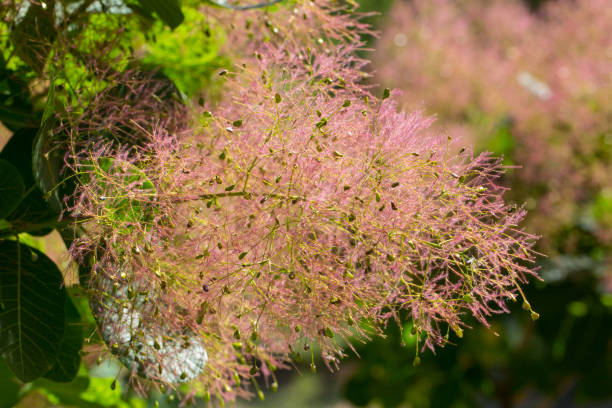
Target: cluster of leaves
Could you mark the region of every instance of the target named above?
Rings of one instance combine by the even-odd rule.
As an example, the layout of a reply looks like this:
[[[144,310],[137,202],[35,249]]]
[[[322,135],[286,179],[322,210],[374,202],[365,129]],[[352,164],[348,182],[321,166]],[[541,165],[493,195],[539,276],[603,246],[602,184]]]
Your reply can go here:
[[[0,153],[0,249],[0,351],[12,371],[23,381],[30,381],[42,376],[58,381],[69,381],[76,375],[80,362],[79,351],[82,345],[81,328],[78,324],[80,317],[64,288],[62,274],[56,265],[44,253],[20,241],[20,234],[26,233],[36,236],[46,235],[57,224],[58,214],[46,201],[35,179],[36,173],[33,168],[32,149],[39,130],[30,126],[41,116],[36,111],[27,85],[14,70],[9,69],[3,57],[2,62],[3,91],[2,122],[15,133]]]
[[[6,105],[17,109],[34,89],[45,89],[24,111],[36,127],[17,130],[3,151],[1,233],[1,310],[2,355],[22,382],[44,376],[68,382],[77,374],[82,338],[78,315],[66,294],[59,269],[42,253],[21,243],[19,234],[59,229],[80,269],[80,284],[87,293],[105,353],[115,354],[126,367],[135,389],[179,389],[177,383],[189,381],[186,397],[216,398],[219,403],[256,392],[263,399],[260,382],[277,389],[275,371],[300,360],[302,348],[312,356],[316,345],[329,369],[337,368],[346,345],[380,334],[389,321],[410,321],[417,353],[448,344],[451,332],[462,338],[468,314],[486,326],[489,315],[508,311],[506,302],[521,296],[525,308],[537,319],[520,286],[534,273],[532,246],[535,238],[516,227],[525,211],[505,204],[496,181],[503,172],[500,161],[484,154],[474,157],[468,147],[453,153],[451,139],[432,130],[432,120],[419,113],[400,113],[388,89],[377,99],[363,85],[365,61],[355,56],[366,27],[339,1],[297,1],[290,8],[277,6],[244,14],[206,8],[204,17],[193,17],[205,49],[217,27],[228,27],[219,38],[229,39],[217,49],[235,62],[235,68],[218,71],[224,93],[212,104],[210,93],[201,95],[198,105],[186,100],[173,81],[159,70],[149,68],[132,45],[143,43],[139,34],[155,12],[170,27],[178,27],[185,15],[174,1],[141,0],[137,2],[22,2],[2,16],[10,33],[10,55],[29,71],[29,81],[8,81],[7,90],[21,90],[21,99],[9,96]],[[44,217],[35,222],[24,207],[32,199],[43,209]],[[192,87],[209,81],[183,81],[186,94],[199,95]],[[220,60],[204,56],[202,61],[216,67]],[[162,71],[177,75],[185,71],[171,67]],[[53,325],[54,334],[39,335]]]

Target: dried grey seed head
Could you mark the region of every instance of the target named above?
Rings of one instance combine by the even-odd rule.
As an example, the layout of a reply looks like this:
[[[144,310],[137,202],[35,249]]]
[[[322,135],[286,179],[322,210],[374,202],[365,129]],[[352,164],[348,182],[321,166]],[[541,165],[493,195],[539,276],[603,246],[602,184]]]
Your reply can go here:
[[[144,378],[159,380],[170,383],[187,382],[197,377],[203,370],[208,359],[206,349],[196,334],[191,332],[175,332],[166,325],[155,322],[155,327],[147,326],[142,315],[150,315],[150,309],[155,302],[145,302],[147,295],[150,301],[158,295],[145,290],[134,283],[118,282],[107,276],[100,276],[95,289],[102,295],[90,301],[91,307],[100,329],[100,334],[111,350],[126,367]],[[129,299],[128,292],[137,293]],[[147,293],[146,297],[140,293]],[[132,291],[127,290],[131,286]]]

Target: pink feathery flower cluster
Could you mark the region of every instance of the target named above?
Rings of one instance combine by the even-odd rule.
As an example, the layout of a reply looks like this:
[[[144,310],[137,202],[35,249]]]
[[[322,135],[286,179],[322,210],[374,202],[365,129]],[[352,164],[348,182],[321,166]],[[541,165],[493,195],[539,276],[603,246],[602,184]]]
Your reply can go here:
[[[558,232],[582,219],[596,219],[594,231],[603,245],[612,245],[612,219],[599,208],[612,197],[612,166],[611,101],[612,39],[609,33],[612,10],[606,0],[557,1],[549,3],[534,15],[519,1],[490,1],[418,0],[413,2],[396,2],[377,46],[374,64],[380,81],[386,86],[406,89],[400,103],[405,107],[422,106],[429,112],[435,112],[450,132],[470,138],[482,146],[508,142],[490,141],[501,125],[507,126],[515,144],[511,153],[512,159],[523,168],[513,173],[513,186],[537,186],[541,194],[533,196],[534,188],[521,195],[534,210],[529,218],[529,227],[546,237],[540,243],[543,250],[550,254],[556,250],[572,251],[573,240],[568,240],[566,248],[554,248]]]
[[[333,1],[303,2],[270,14],[258,11],[233,19],[235,44],[245,44],[242,54],[233,50],[236,66],[220,73],[226,80],[223,100],[202,110],[176,103],[172,90],[153,74],[107,73],[117,85],[99,93],[65,128],[72,140],[66,163],[78,182],[75,193],[66,200],[70,213],[81,218],[71,250],[74,256],[92,269],[89,281],[92,309],[107,347],[130,369],[135,385],[144,387],[141,376],[166,387],[189,381],[192,394],[224,401],[256,393],[263,397],[260,384],[277,389],[275,371],[309,356],[311,368],[315,370],[314,348],[331,370],[345,357],[344,346],[380,334],[389,320],[411,319],[418,351],[448,344],[451,331],[461,338],[469,314],[486,326],[489,315],[508,311],[505,303],[522,295],[525,307],[537,318],[519,288],[534,274],[531,236],[517,227],[525,212],[505,203],[497,181],[504,170],[499,160],[486,155],[473,156],[468,148],[453,152],[450,138],[432,128],[432,119],[419,112],[400,112],[395,101],[399,94],[386,91],[379,100],[362,87],[364,61],[354,56],[360,26],[348,14],[332,9]],[[218,22],[231,17],[215,11]]]

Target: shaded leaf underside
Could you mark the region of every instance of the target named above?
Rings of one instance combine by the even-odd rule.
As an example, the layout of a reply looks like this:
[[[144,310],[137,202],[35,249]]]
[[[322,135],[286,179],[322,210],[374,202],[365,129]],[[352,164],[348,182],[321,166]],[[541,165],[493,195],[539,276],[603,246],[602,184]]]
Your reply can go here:
[[[62,276],[56,265],[40,251],[15,241],[0,241],[0,353],[6,360],[8,365],[18,378],[25,382],[31,381],[43,375],[55,364],[60,343],[63,337],[65,328],[65,301],[66,295],[62,280]]]

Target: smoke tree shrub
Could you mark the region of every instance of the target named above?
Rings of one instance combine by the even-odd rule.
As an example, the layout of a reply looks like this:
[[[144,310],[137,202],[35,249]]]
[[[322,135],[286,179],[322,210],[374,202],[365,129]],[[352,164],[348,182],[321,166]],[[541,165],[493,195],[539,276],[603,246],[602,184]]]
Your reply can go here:
[[[384,86],[411,89],[400,98],[403,106],[424,106],[427,111],[436,113],[449,131],[473,140],[478,144],[507,154],[509,160],[523,167],[511,175],[508,182],[515,186],[512,195],[534,209],[528,219],[528,228],[544,235],[539,245],[544,253],[578,253],[584,240],[574,229],[585,230],[581,235],[593,236],[602,249],[611,246],[609,207],[611,176],[610,98],[612,94],[609,77],[612,43],[609,34],[610,8],[606,1],[549,2],[536,13],[532,13],[519,1],[466,2],[436,1],[396,2],[388,23],[379,40],[375,57],[375,68]],[[571,27],[586,27],[583,31]]]
[[[141,65],[129,48],[130,28],[119,30],[107,26],[101,35],[70,43],[60,36],[54,40],[49,63],[38,75],[50,82],[42,126],[34,146],[34,168],[46,198],[61,208],[59,227],[81,269],[81,276],[103,344],[128,368],[131,383],[142,392],[151,387],[178,389],[178,383],[189,382],[186,399],[194,395],[226,401],[256,393],[262,398],[261,384],[277,389],[275,371],[302,359],[306,350],[312,370],[317,369],[312,349],[316,345],[327,368],[334,370],[345,355],[344,346],[380,334],[389,321],[411,320],[417,353],[451,343],[451,332],[461,338],[469,314],[486,326],[489,315],[507,311],[506,301],[520,299],[533,318],[537,318],[519,286],[535,275],[532,263],[534,238],[516,226],[526,212],[504,202],[498,179],[505,172],[499,160],[485,154],[474,156],[468,147],[455,152],[450,137],[436,130],[431,118],[418,111],[407,113],[397,110],[398,93],[385,90],[379,99],[363,85],[365,61],[354,56],[366,27],[334,1],[298,2],[290,6],[238,15],[224,10],[203,10],[211,25],[227,26],[229,40],[223,48],[235,64],[217,73],[224,83],[220,101],[185,102],[170,79]]]

